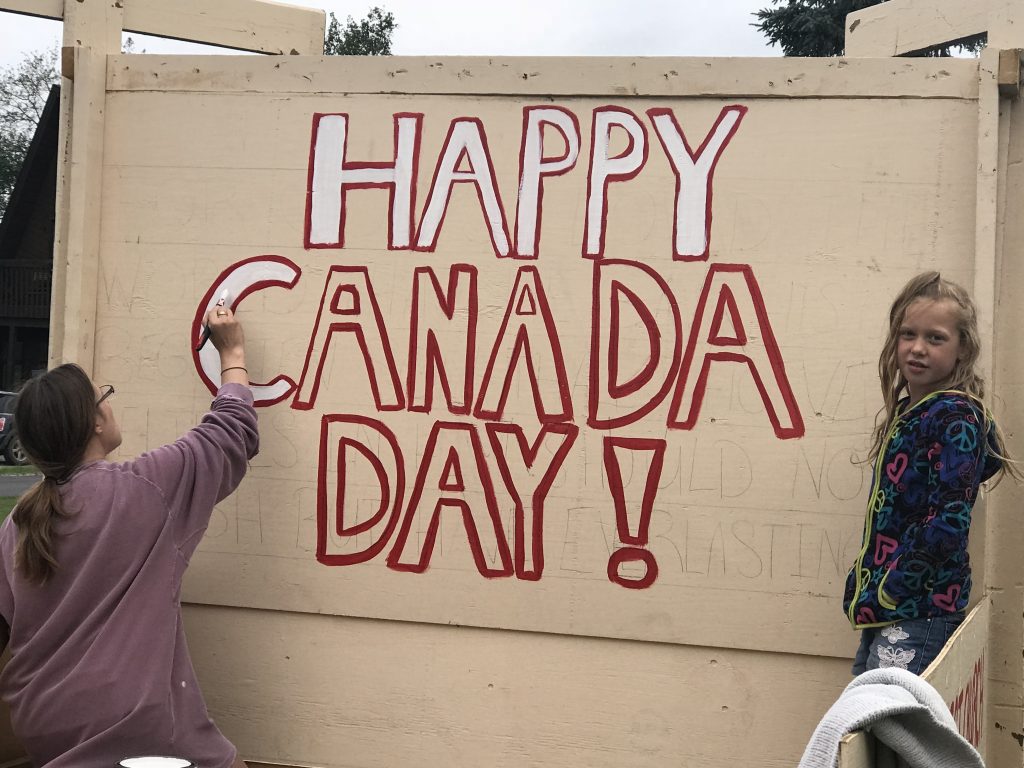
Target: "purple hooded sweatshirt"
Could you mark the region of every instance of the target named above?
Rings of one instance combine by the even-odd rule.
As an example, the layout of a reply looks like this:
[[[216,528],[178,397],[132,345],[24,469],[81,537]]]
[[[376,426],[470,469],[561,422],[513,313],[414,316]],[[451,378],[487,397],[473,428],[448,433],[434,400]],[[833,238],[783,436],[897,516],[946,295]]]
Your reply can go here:
[[[18,532],[9,517],[0,528],[0,613],[10,626],[10,661],[0,676],[0,694],[10,706],[13,727],[36,767],[109,768],[128,755],[157,754],[184,756],[202,768],[228,768],[237,752],[210,719],[193,670],[182,625],[180,603],[182,576],[208,524],[214,505],[236,489],[258,447],[257,419],[250,389],[236,384],[225,384],[199,425],[175,442],[122,464],[99,461],[82,465],[60,489],[67,516],[56,521],[56,573],[42,586],[29,584],[13,566]]]

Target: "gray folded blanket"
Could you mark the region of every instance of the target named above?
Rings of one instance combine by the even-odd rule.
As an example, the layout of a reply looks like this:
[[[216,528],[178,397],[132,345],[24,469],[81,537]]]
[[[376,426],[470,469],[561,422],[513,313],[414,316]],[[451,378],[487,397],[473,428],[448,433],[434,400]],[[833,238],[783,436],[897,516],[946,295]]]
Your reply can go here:
[[[818,724],[799,764],[799,768],[835,768],[838,763],[839,743],[843,736],[855,730],[866,730],[894,751],[903,765],[913,768],[985,768],[981,756],[959,733],[950,711],[936,690],[919,676],[900,668],[880,668],[863,673],[852,681]]]

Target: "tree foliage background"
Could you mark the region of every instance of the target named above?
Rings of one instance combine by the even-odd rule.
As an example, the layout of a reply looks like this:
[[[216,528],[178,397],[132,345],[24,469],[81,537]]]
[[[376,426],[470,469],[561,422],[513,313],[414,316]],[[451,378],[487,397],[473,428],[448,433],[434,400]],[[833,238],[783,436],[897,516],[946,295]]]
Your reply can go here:
[[[42,113],[51,85],[59,81],[56,50],[29,53],[18,65],[0,70],[0,218],[4,213],[26,153]]]
[[[391,39],[394,32],[398,27],[393,14],[379,7],[374,7],[368,12],[367,17],[357,22],[349,15],[343,28],[332,11],[324,42],[324,53],[328,55],[391,55]]]
[[[765,35],[771,44],[780,46],[786,56],[822,57],[843,55],[845,48],[845,17],[850,13],[875,6],[887,0],[771,0],[772,5],[754,13],[759,22],[752,24]],[[953,50],[976,52],[982,47],[984,37],[968,39],[954,45],[930,50],[920,54],[931,56],[950,56]]]

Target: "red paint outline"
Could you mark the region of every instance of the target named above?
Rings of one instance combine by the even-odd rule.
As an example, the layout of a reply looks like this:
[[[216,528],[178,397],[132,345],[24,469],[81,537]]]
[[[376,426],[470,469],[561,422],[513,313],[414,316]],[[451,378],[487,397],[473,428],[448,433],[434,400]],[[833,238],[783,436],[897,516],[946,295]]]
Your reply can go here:
[[[784,362],[768,317],[763,298],[751,267],[744,264],[712,264],[709,269],[699,299],[669,412],[668,428],[690,430],[695,425],[705,393],[711,361],[747,363],[777,437],[783,439],[801,437],[805,432],[802,416],[786,374]],[[789,417],[792,423],[792,427],[783,427],[756,365],[750,356],[736,352],[705,353],[694,389],[690,410],[685,419],[679,419],[683,396],[695,352],[698,334],[701,328],[710,290],[715,278],[720,273],[738,273],[742,275],[754,308],[762,341]],[[721,317],[713,317],[711,327],[720,326]],[[715,313],[723,312],[724,303],[718,300]],[[707,343],[716,346],[710,337]]]
[[[501,217],[501,226],[510,254],[512,250],[512,240],[509,234],[505,212],[483,123],[478,117],[457,117],[450,122],[448,133],[440,150],[428,193],[412,243],[412,250],[422,252],[434,252],[444,223],[454,186],[460,183],[471,183],[475,186],[482,216],[496,257],[500,258],[509,256],[501,253],[489,220],[483,193],[478,178],[454,178],[455,173],[471,173],[457,170],[462,163],[464,156],[474,177],[479,177],[480,173],[474,165],[468,151],[468,141],[462,148],[456,157],[451,169],[452,178],[445,193],[445,199],[432,240],[428,244],[421,243],[421,235],[425,219],[434,197],[437,180],[446,154],[457,124],[471,124],[476,126],[481,148],[487,163],[487,168],[498,211]]]
[[[649,118],[668,159],[676,179],[676,184],[673,211],[673,233],[672,237],[673,259],[680,261],[705,261],[709,258],[711,239],[713,189],[714,173],[719,160],[734,136],[748,111],[748,107],[734,104],[723,107],[711,129],[706,135],[696,153],[693,152],[687,139],[672,110],[668,108],[653,108],[645,111]],[[708,170],[705,195],[706,203],[704,228],[705,249],[700,255],[683,255],[678,252],[677,247],[679,201],[682,189],[681,177],[673,156],[668,147],[655,119],[658,116],[667,116],[671,121],[694,166],[699,161],[704,151],[717,132],[719,126],[731,112],[739,112],[739,117],[724,139]]]
[[[607,105],[594,109],[592,117],[590,162],[587,179],[587,193],[584,212],[585,218],[582,251],[583,258],[592,259],[603,259],[604,252],[608,207],[608,186],[611,181],[628,181],[637,176],[646,164],[649,154],[649,139],[646,128],[638,116],[630,110],[612,105]],[[627,115],[633,119],[639,127],[643,140],[642,160],[634,170],[624,173],[607,174],[602,183],[602,208],[597,252],[593,253],[588,252],[590,221],[590,204],[592,195],[593,177],[596,152],[597,119],[599,114],[612,112]],[[617,125],[626,131],[630,141],[627,147],[621,154],[612,157],[605,157],[604,160],[615,160],[624,158],[632,154],[635,147],[635,140],[632,132],[621,122],[609,122],[606,135],[610,147],[611,128]]]
[[[660,358],[661,349],[660,330],[653,316],[635,293],[620,282],[612,280],[611,289],[611,306],[610,327],[618,328],[621,324],[619,308],[620,304],[619,295],[624,295],[645,327],[647,333],[649,354],[648,360],[640,371],[624,384],[618,384],[619,370],[618,336],[610,336],[609,341],[608,370],[608,394],[613,398],[618,399],[637,391],[649,379]]]
[[[452,507],[460,511],[470,548],[478,571],[486,578],[509,576],[514,573],[505,533],[503,529],[492,483],[478,432],[473,424],[437,421],[433,426],[427,441],[404,518],[394,545],[387,558],[387,567],[395,571],[421,573],[426,571],[429,566],[440,522],[442,507]],[[438,500],[430,513],[430,520],[422,542],[418,560],[413,563],[402,563],[401,558],[420,504],[427,473],[431,466],[441,429],[468,434],[495,537],[501,568],[492,568],[488,566],[470,505],[462,500],[445,498],[443,489],[438,485]],[[457,447],[450,440],[447,462]]]
[[[222,283],[239,268],[250,263],[270,261],[286,265],[294,272],[294,277],[291,281],[273,280],[259,281],[249,286],[235,298],[233,307],[237,308],[244,298],[256,291],[272,287],[282,287],[290,291],[296,285],[301,276],[301,269],[291,260],[282,256],[269,254],[248,258],[234,263],[223,270],[211,284],[199,303],[192,324],[190,336],[190,349],[194,366],[199,376],[211,394],[216,394],[219,388],[206,374],[201,362],[200,353],[196,346],[202,335],[202,328],[206,315],[206,307],[210,304],[214,294]],[[249,386],[272,386],[282,381],[289,383],[289,389],[280,396],[271,400],[254,400],[254,407],[268,407],[286,399],[297,390],[297,383],[287,375],[279,374],[265,384],[251,382]]]
[[[564,361],[557,331],[537,268],[533,266],[520,266],[518,271],[501,326],[495,339],[477,396],[474,412],[476,418],[498,421],[502,418],[511,386],[521,353],[525,350],[526,363],[538,417],[541,422],[547,424],[573,420],[573,410]],[[529,277],[544,326],[555,370],[562,412],[550,414],[544,410],[544,403],[534,365],[527,323],[520,320],[512,350],[508,357],[509,364],[505,371],[501,394],[496,409],[486,411],[484,404],[499,351],[504,345],[510,320],[527,275]]]
[[[333,265],[327,275],[315,323],[311,334],[301,377],[299,381],[291,407],[297,410],[309,410],[313,408],[318,394],[324,365],[331,346],[333,334],[339,332],[354,332],[361,351],[369,382],[378,412],[403,410],[405,406],[405,396],[397,370],[391,345],[370,278],[368,268],[363,266],[349,266]],[[375,369],[362,328],[366,314],[360,311],[359,320],[329,323],[320,357],[316,364],[314,381],[308,402],[301,399],[303,389],[309,370],[314,347],[327,301],[327,293],[331,288],[335,274],[362,275],[366,289],[366,295],[376,323],[397,400],[396,404],[382,405],[378,383],[378,373]],[[343,285],[335,286],[334,297],[340,289],[355,288],[355,285]],[[328,310],[334,314],[333,306]]]
[[[579,120],[575,113],[562,107],[553,105],[533,105],[523,107],[522,139],[520,144],[519,163],[519,194],[517,198],[516,213],[513,226],[514,238],[510,257],[522,260],[535,260],[539,258],[539,246],[541,233],[544,183],[544,176],[560,176],[574,169],[579,159],[582,142]],[[525,150],[529,127],[529,121],[532,111],[558,111],[568,116],[574,127],[576,146],[576,159],[567,167],[553,171],[543,171],[545,163],[554,164],[565,162],[571,154],[572,145],[567,135],[559,124],[542,118],[538,118],[537,127],[541,152],[538,167],[538,181],[536,199],[536,212],[532,254],[522,254],[520,250],[518,225],[520,217],[525,164]],[[560,158],[544,158],[544,125],[551,126],[561,134],[566,144],[566,151]]]
[[[728,284],[724,284],[719,294],[718,299],[709,336],[709,342],[721,346],[745,346],[748,342],[744,326],[741,319],[736,301],[731,289]],[[735,336],[722,336],[722,325],[726,311],[728,312]]]
[[[632,424],[645,416],[661,403],[674,385],[681,354],[680,344],[672,343],[672,359],[664,382],[656,394],[645,404],[629,413],[609,418],[598,418],[599,407],[603,394],[614,398],[618,395],[611,392],[603,393],[598,374],[600,354],[601,304],[601,271],[606,266],[628,266],[638,269],[652,279],[668,300],[671,309],[675,339],[682,339],[682,321],[676,298],[666,280],[654,269],[645,263],[620,259],[603,259],[594,263],[592,296],[593,294],[588,406],[589,404],[587,425],[596,429],[612,429]],[[612,361],[618,358],[619,317],[613,310],[609,323],[608,382],[614,381],[612,376],[617,374],[617,361],[614,375],[612,369]],[[640,389],[646,381],[642,381],[632,386],[636,378],[630,382],[631,387],[618,396],[625,396]],[[660,335],[660,328],[650,315],[651,322]],[[647,318],[642,317],[645,326],[650,330]],[[622,284],[618,281],[612,280],[613,284]]]
[[[333,414],[322,416],[317,481],[317,539],[316,560],[324,565],[333,566],[353,565],[373,559],[384,549],[391,537],[401,512],[405,481],[404,457],[394,433],[380,421],[363,416]],[[343,423],[362,426],[373,430],[383,437],[391,447],[395,458],[397,475],[391,517],[383,533],[374,544],[362,552],[342,554],[327,554],[327,487],[326,472],[328,464],[328,446],[329,426],[334,423]],[[376,460],[374,467],[380,478],[383,467],[374,451],[367,452],[368,447],[351,440],[343,440],[338,443],[354,446],[365,456],[373,455]],[[384,489],[382,485],[382,503],[380,512],[372,518],[374,526],[384,512]],[[349,530],[353,535],[369,528],[366,524],[358,524]],[[339,474],[338,485],[338,494],[343,494],[344,475]],[[339,515],[337,519],[339,535],[346,530],[341,524],[342,519]]]
[[[361,161],[346,163],[348,138],[350,134],[350,118],[348,113],[314,113],[308,162],[304,227],[304,249],[309,250],[344,248],[344,231],[347,190],[354,189],[389,188],[388,225],[388,250],[397,251],[411,250],[414,242],[417,181],[424,114],[412,112],[393,112],[394,158],[391,163],[380,161]],[[409,222],[409,246],[394,246],[394,212],[397,181],[385,182],[342,182],[337,241],[333,243],[314,243],[310,242],[314,168],[316,143],[322,117],[345,117],[345,138],[342,150],[342,172],[369,169],[396,169],[396,175],[399,146],[400,122],[403,118],[415,120],[410,181]]]
[[[658,577],[658,566],[653,553],[648,549],[644,549],[649,543],[650,522],[662,472],[667,441],[663,439],[618,437],[607,435],[603,437],[603,458],[609,491],[614,503],[617,533],[620,541],[627,546],[616,549],[609,558],[607,573],[609,580],[620,586],[631,589],[645,589],[650,587]],[[649,465],[642,498],[636,535],[632,533],[626,503],[620,463],[617,448],[632,452],[645,452],[653,454]],[[627,562],[644,562],[647,571],[641,579],[626,579],[618,571],[619,565]]]
[[[544,505],[549,491],[579,433],[579,427],[574,424],[564,424],[543,425],[532,444],[527,441],[522,427],[517,424],[489,423],[485,425],[492,452],[497,462],[499,472],[515,506],[515,546],[514,559],[516,577],[526,581],[539,581],[543,575],[544,563]],[[532,470],[547,436],[552,434],[563,436],[561,443],[552,456],[540,481],[536,486],[531,496],[532,533],[529,544],[532,557],[533,569],[526,569],[526,513],[522,497],[512,475],[508,460],[500,439],[500,435],[509,435],[515,438],[524,470]]]
[[[447,289],[443,296],[440,283],[433,267],[417,267],[414,272],[410,320],[409,353],[407,374],[408,409],[413,412],[427,413],[433,409],[434,375],[438,370],[440,384],[445,396],[448,409],[453,414],[468,415],[472,407],[476,348],[476,334],[478,314],[477,267],[469,264],[453,264],[449,271]],[[463,406],[453,405],[448,374],[433,326],[427,330],[425,344],[420,345],[419,327],[420,309],[419,302],[420,278],[425,275],[429,278],[439,309],[449,321],[454,319],[457,307],[455,303],[459,281],[464,275],[469,277],[469,299],[463,393]],[[416,381],[418,353],[421,348],[425,351],[424,405],[416,405],[417,396]]]

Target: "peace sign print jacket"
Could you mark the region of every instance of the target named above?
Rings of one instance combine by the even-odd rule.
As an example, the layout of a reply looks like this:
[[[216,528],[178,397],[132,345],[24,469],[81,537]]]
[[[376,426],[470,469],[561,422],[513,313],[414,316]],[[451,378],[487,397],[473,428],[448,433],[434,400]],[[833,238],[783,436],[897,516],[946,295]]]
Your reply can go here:
[[[993,449],[994,429],[978,403],[963,392],[946,390],[933,393],[899,414],[891,424],[877,457],[867,511],[862,549],[846,580],[844,608],[853,627],[859,629],[913,619],[944,615],[963,610],[969,601],[971,574],[967,545],[972,511],[980,484],[995,474],[1001,464]]]

